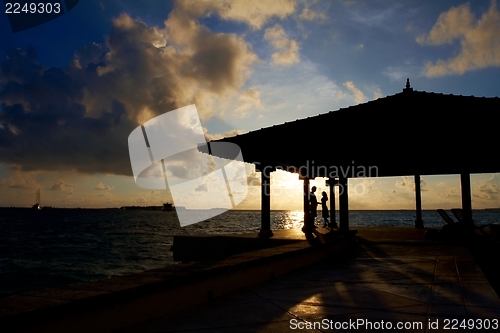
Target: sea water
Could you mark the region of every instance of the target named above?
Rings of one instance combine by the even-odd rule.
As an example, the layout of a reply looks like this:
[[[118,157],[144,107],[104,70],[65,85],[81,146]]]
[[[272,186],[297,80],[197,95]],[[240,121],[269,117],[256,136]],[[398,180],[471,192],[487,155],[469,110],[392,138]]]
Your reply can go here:
[[[0,296],[16,293],[31,291],[112,277],[175,264],[171,250],[174,235],[215,234],[227,234],[259,232],[261,211],[229,211],[205,221],[184,227],[180,227],[175,212],[105,209],[48,209],[40,210],[19,209],[0,209]],[[350,226],[414,226],[415,211],[350,211],[349,216]],[[299,228],[303,225],[303,213],[299,211],[271,211],[272,230]],[[477,224],[500,223],[500,210],[473,211],[473,217]],[[424,226],[437,227],[445,224],[435,211],[422,211]],[[318,216],[317,221],[322,226],[322,221]]]

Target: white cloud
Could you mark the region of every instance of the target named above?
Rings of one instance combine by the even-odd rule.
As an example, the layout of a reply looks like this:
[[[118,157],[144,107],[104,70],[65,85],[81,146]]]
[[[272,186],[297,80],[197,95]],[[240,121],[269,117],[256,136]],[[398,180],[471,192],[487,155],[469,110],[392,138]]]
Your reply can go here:
[[[60,179],[55,182],[55,183],[51,185],[48,189],[54,191],[67,191],[71,193],[73,192],[74,185],[68,182],[61,179]]]
[[[264,39],[268,41],[273,47],[277,51],[272,54],[272,59],[274,64],[283,65],[291,65],[300,61],[299,50],[299,45],[297,41],[292,39],[288,38],[283,28],[279,25],[275,25],[275,26],[266,30],[264,35]]]
[[[494,66],[496,67],[500,66],[500,14],[496,7],[496,1],[492,1],[491,5],[488,12],[484,13],[481,18],[476,20],[473,14],[470,10],[469,4],[464,4],[457,7],[453,7],[448,11],[441,14],[434,26],[428,34],[417,37],[417,42],[423,45],[438,45],[449,44],[456,40],[460,41],[460,51],[457,56],[448,60],[438,60],[435,62],[429,62],[425,64],[424,72],[427,77],[434,77],[455,74],[462,74],[468,71]]]
[[[313,114],[325,113],[330,110],[336,110],[340,107],[351,105],[344,99],[346,95],[338,85],[318,69],[316,64],[306,60],[301,62],[300,66],[275,66],[269,63],[259,63],[255,68],[255,75],[250,81],[251,85],[257,87],[261,93],[260,97],[265,108],[261,113],[257,108],[255,113],[264,115],[259,122],[250,121],[238,127],[250,130],[300,118]]]
[[[260,96],[261,92],[255,88],[251,88],[242,93],[239,98],[242,103],[234,110],[234,114],[235,114],[241,117],[245,117],[248,116],[248,110],[251,108],[255,108],[262,109],[263,105]]]
[[[356,87],[352,81],[348,81],[344,83],[344,86],[353,94],[355,103],[358,104],[362,103],[366,101],[366,98],[364,94],[360,89]]]
[[[294,13],[296,9],[296,4],[295,0],[275,0],[271,1],[265,0],[254,0],[250,1],[246,0],[183,0],[176,3],[185,12],[194,17],[200,17],[214,13],[218,14],[222,18],[226,20],[231,20],[243,22],[255,29],[261,29],[263,25],[273,17],[277,17],[281,20]]]
[[[325,13],[323,12],[318,12],[306,7],[304,7],[299,17],[300,19],[309,21],[313,21],[313,20],[317,21],[321,23],[326,21],[327,17]]]
[[[351,16],[354,21],[361,25],[365,25],[369,27],[379,27],[386,28],[388,21],[395,17],[399,14],[398,12],[401,6],[394,2],[391,6],[388,6],[383,9],[375,9],[361,10],[355,9],[351,12]],[[360,6],[361,9],[365,6]]]
[[[220,139],[226,137],[231,137],[242,133],[245,131],[234,129],[221,133],[215,133],[213,134],[205,133],[205,138],[206,136],[207,141],[211,141]]]
[[[389,66],[383,70],[382,74],[383,74],[388,77],[391,81],[391,82],[395,81],[399,81],[404,82],[403,80],[411,76],[407,65],[403,66]]]
[[[376,88],[374,92],[374,99],[377,99],[383,97],[383,96],[382,92],[380,88]]]

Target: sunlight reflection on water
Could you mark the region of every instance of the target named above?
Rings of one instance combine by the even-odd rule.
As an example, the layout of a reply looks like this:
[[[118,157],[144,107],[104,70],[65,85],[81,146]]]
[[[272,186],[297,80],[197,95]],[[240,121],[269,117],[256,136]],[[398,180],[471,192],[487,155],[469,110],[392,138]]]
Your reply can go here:
[[[303,223],[303,219],[304,213],[300,211],[284,211],[277,214],[272,214],[272,222],[275,229],[291,229],[298,228],[302,227]]]

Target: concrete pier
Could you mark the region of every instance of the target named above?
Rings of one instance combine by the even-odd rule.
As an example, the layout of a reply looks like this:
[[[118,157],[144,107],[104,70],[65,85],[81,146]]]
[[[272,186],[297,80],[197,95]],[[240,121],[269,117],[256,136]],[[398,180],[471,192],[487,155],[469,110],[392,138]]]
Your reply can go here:
[[[466,246],[424,239],[425,229],[389,227],[385,228],[357,228],[358,234],[339,235],[320,228],[308,241],[296,230],[275,232],[275,237],[282,233],[284,238],[302,237],[302,241],[233,255],[217,261],[192,262],[111,279],[20,295],[11,296],[0,299],[0,323],[2,331],[37,332],[132,332],[209,331],[226,332],[289,331],[291,326],[317,322],[326,319],[334,323],[358,319],[389,322],[421,322],[423,326],[410,331],[423,332],[444,330],[445,319],[481,319],[500,320],[500,301]],[[441,330],[429,330],[425,324],[439,322]],[[329,329],[303,329],[312,332]]]
[[[393,325],[392,329],[378,329],[393,332],[445,332],[451,329],[453,319],[460,325],[472,318],[477,325],[500,320],[500,300],[475,262],[469,250],[463,246],[424,240],[425,230],[412,228],[376,227],[358,228],[357,249],[340,257],[332,257],[287,275],[194,307],[141,324],[120,333],[190,332],[288,332],[294,329],[301,332],[357,331],[362,332],[377,331],[368,324],[376,325],[382,322]],[[353,322],[365,324],[353,329],[347,326],[340,330],[334,326]],[[455,332],[474,332],[483,330],[463,328],[457,325]],[[411,329],[396,329],[398,323],[413,325]]]

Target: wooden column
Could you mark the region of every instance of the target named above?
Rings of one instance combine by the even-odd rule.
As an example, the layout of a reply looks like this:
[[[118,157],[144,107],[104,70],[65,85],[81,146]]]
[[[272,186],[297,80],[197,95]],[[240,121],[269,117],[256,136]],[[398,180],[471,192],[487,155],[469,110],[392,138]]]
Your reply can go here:
[[[329,178],[328,181],[329,190],[330,210],[330,218],[331,218],[330,222],[333,227],[337,224],[336,221],[336,216],[335,197],[335,188],[336,180],[333,178]]]
[[[416,174],[414,177],[415,189],[416,210],[416,218],[414,222],[416,228],[423,228],[423,224],[421,206],[421,192],[420,179],[420,175]]]
[[[264,167],[261,171],[261,229],[258,235],[259,237],[268,238],[273,236],[273,233],[271,229],[270,206],[270,172],[271,172],[270,168]]]
[[[309,178],[305,177],[303,179],[303,198],[304,218],[304,224],[302,228],[303,233],[304,232],[311,232],[310,220],[309,189]]]
[[[349,222],[348,199],[348,178],[339,177],[339,225],[340,231],[349,231]]]
[[[462,207],[464,222],[466,225],[471,227],[473,226],[472,215],[471,191],[470,180],[470,173],[460,173],[461,189],[461,193]]]

